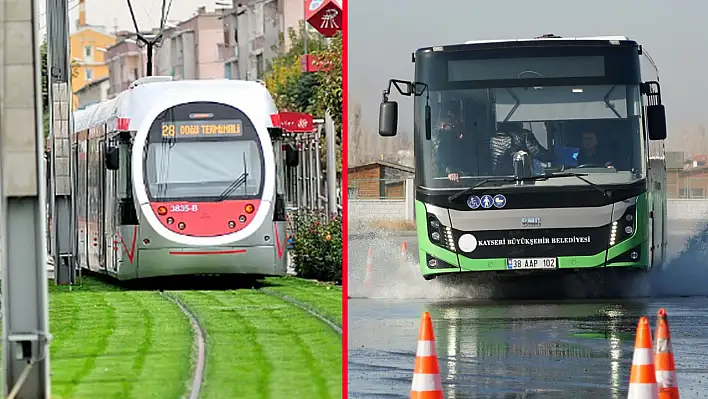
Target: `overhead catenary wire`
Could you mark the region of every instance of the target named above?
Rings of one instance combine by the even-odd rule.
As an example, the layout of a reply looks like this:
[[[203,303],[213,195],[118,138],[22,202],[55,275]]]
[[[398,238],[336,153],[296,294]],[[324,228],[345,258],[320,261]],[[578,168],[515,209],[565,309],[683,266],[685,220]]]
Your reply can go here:
[[[162,0],[160,26],[158,32],[152,40],[149,40],[141,34],[133,8],[131,0],[126,0],[134,27],[137,40],[143,43],[147,48],[147,55],[146,76],[153,76],[153,65],[152,60],[154,47],[159,44],[163,36],[165,23],[169,14],[169,8],[171,8],[172,0],[167,6],[167,0]]]

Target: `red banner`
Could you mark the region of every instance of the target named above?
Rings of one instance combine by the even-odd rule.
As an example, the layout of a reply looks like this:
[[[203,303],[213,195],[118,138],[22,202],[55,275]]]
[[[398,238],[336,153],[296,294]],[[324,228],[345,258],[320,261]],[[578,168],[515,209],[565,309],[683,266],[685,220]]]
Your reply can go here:
[[[308,23],[321,34],[326,37],[333,37],[337,32],[342,30],[342,20],[343,20],[341,0],[305,0],[305,18]]]
[[[310,114],[295,112],[281,112],[277,114],[277,124],[274,117],[274,125],[277,125],[287,132],[292,133],[310,133],[314,131],[314,123],[313,118]]]
[[[301,72],[312,72],[329,71],[332,67],[331,63],[311,54],[306,54],[301,56],[300,60],[301,66]]]

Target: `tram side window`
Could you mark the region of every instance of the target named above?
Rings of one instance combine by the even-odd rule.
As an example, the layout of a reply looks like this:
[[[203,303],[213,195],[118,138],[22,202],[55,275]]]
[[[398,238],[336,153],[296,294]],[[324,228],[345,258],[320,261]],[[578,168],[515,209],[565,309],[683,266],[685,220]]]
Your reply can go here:
[[[124,199],[130,198],[132,194],[131,173],[130,161],[132,156],[131,146],[129,142],[120,141],[119,152],[120,166],[118,171],[118,185],[117,189],[119,198]]]

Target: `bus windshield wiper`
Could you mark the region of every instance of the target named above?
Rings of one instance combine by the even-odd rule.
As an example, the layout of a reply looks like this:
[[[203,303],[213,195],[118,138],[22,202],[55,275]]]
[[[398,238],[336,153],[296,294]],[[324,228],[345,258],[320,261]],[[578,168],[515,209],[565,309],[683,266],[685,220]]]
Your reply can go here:
[[[584,174],[567,172],[558,172],[548,175],[543,175],[541,176],[554,177],[575,177],[583,181],[598,191],[602,193],[609,198],[613,197],[612,196],[612,192],[603,188],[600,186],[584,178],[583,176],[588,176],[588,174]]]
[[[491,181],[498,182],[506,182],[511,183],[523,181],[529,181],[542,180],[552,178],[571,177],[575,177],[583,181],[609,198],[613,195],[611,192],[584,178],[587,174],[563,172],[559,172],[555,173],[550,173],[539,175],[520,178],[512,177],[492,178],[483,180],[471,187],[465,189],[448,197],[448,201],[452,202],[461,196],[474,192],[473,190]]]
[[[227,197],[234,191],[245,184],[247,180],[248,174],[247,172],[243,172],[240,176],[229,185],[218,197],[217,201],[223,201]]]

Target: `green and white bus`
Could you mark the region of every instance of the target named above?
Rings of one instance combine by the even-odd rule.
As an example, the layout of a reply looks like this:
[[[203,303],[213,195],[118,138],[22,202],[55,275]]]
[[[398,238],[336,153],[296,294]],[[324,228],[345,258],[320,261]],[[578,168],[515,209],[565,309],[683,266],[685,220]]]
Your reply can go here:
[[[664,262],[666,254],[666,174],[664,152],[666,121],[655,64],[640,44],[625,37],[564,38],[548,34],[533,39],[482,41],[422,48],[414,52],[415,81],[390,80],[380,105],[379,135],[395,136],[398,123],[398,104],[388,99],[393,85],[401,95],[414,96],[415,209],[421,273],[428,280],[438,276],[471,272],[487,272],[507,276],[546,272],[601,272],[646,271]],[[651,67],[643,68],[639,65],[646,60]],[[650,71],[653,79],[641,78]]]

